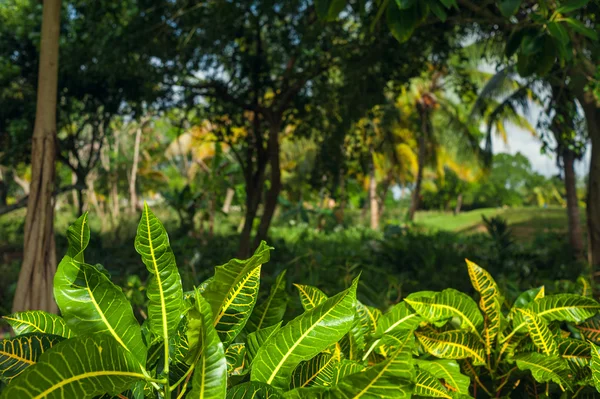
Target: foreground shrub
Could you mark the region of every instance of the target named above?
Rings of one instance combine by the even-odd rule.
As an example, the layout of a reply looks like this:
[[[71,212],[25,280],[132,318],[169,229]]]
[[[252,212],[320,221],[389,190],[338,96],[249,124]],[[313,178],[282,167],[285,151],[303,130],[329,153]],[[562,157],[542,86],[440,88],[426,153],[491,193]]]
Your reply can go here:
[[[55,296],[63,317],[39,311],[22,312],[5,317],[18,336],[0,341],[0,376],[7,385],[0,398],[91,398],[95,397],[142,398],[309,398],[439,397],[443,398],[560,395],[594,395],[600,388],[600,320],[596,317],[600,307],[586,287],[582,295],[564,294],[545,296],[543,287],[525,292],[509,308],[494,280],[484,269],[467,260],[468,275],[480,298],[478,305],[470,296],[450,288],[440,292],[416,292],[384,313],[361,303],[356,297],[358,278],[346,290],[330,298],[313,286],[296,285],[305,313],[283,324],[288,298],[285,273],[280,274],[264,299],[258,302],[261,267],[269,258],[271,249],[263,242],[249,260],[233,260],[216,268],[213,276],[189,293],[184,291],[165,228],[145,205],[134,245],[151,275],[146,290],[148,301],[147,317],[140,326],[123,291],[112,283],[103,266],[84,263],[84,252],[90,238],[86,214],[68,229],[69,248],[58,268],[54,282]]]

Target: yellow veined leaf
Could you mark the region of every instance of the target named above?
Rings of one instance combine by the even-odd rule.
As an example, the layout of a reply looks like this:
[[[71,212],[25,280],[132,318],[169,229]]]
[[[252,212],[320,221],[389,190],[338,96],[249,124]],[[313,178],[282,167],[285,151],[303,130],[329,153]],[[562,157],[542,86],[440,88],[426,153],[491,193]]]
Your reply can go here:
[[[285,270],[279,274],[279,275],[270,289],[270,294],[264,302],[256,305],[246,325],[246,330],[250,332],[274,325],[280,322],[284,315],[287,306],[288,296],[286,289],[286,270]]]
[[[356,295],[357,279],[355,279],[351,287],[347,290],[329,299],[291,321],[269,339],[259,350],[254,359],[251,374],[251,381],[265,382],[278,387],[287,388],[293,371],[301,361],[308,360],[332,345],[344,336],[350,329],[354,318]]]
[[[226,397],[228,399],[257,399],[261,398],[270,399],[281,399],[283,397],[279,390],[266,383],[251,381],[236,385],[229,390]]]
[[[484,269],[472,262],[466,259],[469,275],[473,286],[480,295],[479,307],[484,314],[484,324],[483,337],[486,349],[486,354],[490,356],[496,338],[499,332],[501,324],[501,305],[503,301],[498,286],[490,274]]]
[[[484,347],[475,335],[468,332],[460,331],[450,331],[436,334],[432,334],[414,333],[425,350],[432,355],[444,359],[459,359],[472,358],[475,365],[482,365],[486,362],[485,358]]]
[[[558,352],[561,357],[567,361],[572,371],[579,375],[584,375],[590,363],[592,354],[590,343],[580,340],[569,338],[558,338],[557,341]]]
[[[558,353],[557,346],[552,333],[544,321],[533,312],[519,309],[522,313],[532,341],[534,345],[540,349],[545,355],[554,355]]]
[[[576,326],[582,336],[596,344],[600,344],[600,317],[596,316]]]
[[[13,338],[8,338],[0,341],[0,379],[8,382],[21,373],[28,367],[36,363],[41,354],[63,340],[63,337],[55,335],[35,333],[26,333]]]
[[[530,370],[535,380],[541,383],[554,382],[558,384],[562,390],[571,390],[572,388],[569,376],[570,371],[566,361],[558,356],[547,356],[543,354],[535,352],[516,355],[515,360],[518,368],[521,370]]]
[[[282,322],[280,322],[272,326],[261,329],[248,334],[246,341],[246,351],[248,358],[249,362],[252,362],[255,356],[262,345],[274,334],[280,330]]]
[[[430,373],[422,369],[418,369],[416,377],[415,388],[413,395],[428,397],[432,397],[445,398],[451,399],[452,397],[447,390],[438,379]]]
[[[60,316],[46,312],[37,310],[32,311],[19,312],[3,317],[13,329],[17,335],[29,333],[41,333],[61,336],[65,338],[69,338],[74,335],[64,320]]]
[[[433,323],[455,317],[459,317],[463,325],[478,338],[482,340],[481,336],[479,332],[483,324],[483,318],[476,304],[471,297],[463,293],[453,289],[447,289],[432,296],[419,296],[419,293],[409,295],[405,300],[419,315],[429,322]]]
[[[298,289],[300,297],[301,303],[305,311],[310,310],[327,300],[327,296],[318,288],[306,285],[294,284],[294,286]]]
[[[580,295],[589,297],[593,296],[593,291],[590,283],[589,280],[582,276],[578,276],[577,282],[581,290]]]
[[[225,352],[226,361],[227,367],[227,373],[229,376],[236,375],[240,375],[245,374],[248,370],[248,366],[246,362],[246,345],[243,343],[235,343],[228,346]]]
[[[412,351],[414,347],[414,338],[411,330],[397,330],[381,338],[382,342],[390,348],[390,354],[385,360],[356,373],[351,374],[341,380],[333,389],[334,397],[370,398],[375,397],[410,397],[414,389],[415,370],[412,355]]]
[[[364,365],[358,362],[350,360],[345,359],[335,364],[331,381],[331,385],[336,386],[340,380],[349,375],[363,371],[366,367]]]
[[[60,342],[51,349],[42,354],[35,365],[30,366],[17,377],[12,380],[2,393],[2,398],[37,399],[90,398],[107,393],[116,395],[126,390],[137,380],[145,380],[146,376],[140,371],[139,364],[132,354],[124,349],[113,337],[107,334],[95,334],[86,336],[76,337]]]
[[[597,345],[591,344],[591,355],[592,357],[590,366],[592,371],[592,377],[594,385],[597,391],[600,392],[600,349]]]
[[[464,394],[468,394],[470,383],[470,378],[462,373],[461,372],[459,364],[454,360],[444,360],[440,359],[436,360],[425,360],[415,359],[415,363],[419,369],[424,370],[430,373],[438,379],[444,380],[444,385],[449,391]]]
[[[182,316],[182,311],[184,306],[182,284],[173,253],[169,243],[169,237],[162,224],[151,211],[145,202],[144,207],[135,238],[135,248],[150,274],[147,289],[147,295],[149,300],[148,311],[149,328],[153,333],[162,338],[164,345],[165,369],[168,372],[169,340],[175,334]]]
[[[293,373],[290,389],[314,386],[331,386],[336,366],[341,360],[341,354],[337,346],[333,353],[321,353],[307,361],[300,363]]]
[[[132,308],[121,288],[114,285],[101,267],[83,263],[83,253],[89,241],[90,234],[87,219],[87,214],[83,214],[67,231],[67,237],[69,241],[69,249],[59,264],[54,279],[54,296],[63,318],[69,328],[78,335],[101,333],[109,333],[123,348],[132,353],[139,362],[140,366],[146,364],[146,358],[147,350],[142,339],[141,329],[134,316]]]
[[[214,317],[214,325],[224,346],[228,346],[245,326],[256,304],[260,282],[260,273],[262,264],[268,261],[271,248],[263,240],[252,257],[246,260],[232,259],[226,264],[215,268],[214,278],[209,282],[203,295],[210,304]]]

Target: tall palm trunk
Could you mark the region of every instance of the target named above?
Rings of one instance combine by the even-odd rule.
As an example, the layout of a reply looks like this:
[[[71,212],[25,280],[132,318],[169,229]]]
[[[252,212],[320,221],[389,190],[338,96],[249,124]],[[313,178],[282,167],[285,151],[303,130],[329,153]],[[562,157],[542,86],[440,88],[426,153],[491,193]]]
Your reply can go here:
[[[34,309],[56,312],[57,307],[53,297],[53,279],[56,269],[56,260],[54,232],[54,209],[53,194],[55,182],[56,138],[56,113],[61,0],[44,0],[43,10],[36,115],[32,144],[32,175],[24,235],[24,256],[12,308],[13,312]]]
[[[574,168],[575,158],[574,152],[566,148],[562,153],[565,177],[564,183],[565,183],[567,206],[567,210],[569,234],[569,242],[577,258],[582,258],[584,249],[582,232],[580,224],[580,217],[576,187],[576,177]]]
[[[136,185],[137,175],[139,160],[139,155],[141,139],[143,125],[140,123],[136,130],[134,149],[133,161],[130,180],[129,184],[130,204],[130,213],[135,214],[137,207],[137,196]]]
[[[426,138],[429,134],[428,130],[429,128],[427,111],[421,109],[421,132],[418,139],[418,169],[415,184],[412,195],[411,204],[408,215],[408,220],[413,222],[415,214],[418,209],[420,200],[420,193],[424,170],[426,154]]]
[[[377,184],[375,176],[375,169],[373,159],[371,159],[369,170],[369,196],[370,218],[370,226],[372,230],[377,230],[379,226],[379,205],[377,197]]]

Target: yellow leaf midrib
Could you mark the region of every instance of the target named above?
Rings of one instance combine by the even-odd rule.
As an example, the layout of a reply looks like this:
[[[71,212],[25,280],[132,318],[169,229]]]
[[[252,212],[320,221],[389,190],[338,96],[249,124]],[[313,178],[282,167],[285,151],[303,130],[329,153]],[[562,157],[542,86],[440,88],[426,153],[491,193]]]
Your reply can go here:
[[[40,394],[31,399],[41,399],[46,397],[55,390],[60,389],[64,386],[78,381],[82,379],[105,376],[127,376],[140,378],[142,379],[146,377],[143,374],[134,372],[108,371],[97,371],[93,372],[89,372],[68,378],[63,380],[47,389]]]

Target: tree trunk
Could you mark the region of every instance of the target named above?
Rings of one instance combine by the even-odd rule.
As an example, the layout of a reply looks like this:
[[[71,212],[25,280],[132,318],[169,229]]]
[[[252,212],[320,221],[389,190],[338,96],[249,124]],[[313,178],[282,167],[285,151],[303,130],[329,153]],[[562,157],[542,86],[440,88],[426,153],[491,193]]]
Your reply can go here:
[[[463,201],[463,194],[461,193],[459,193],[457,197],[456,208],[455,206],[454,213],[455,215],[459,214],[461,210]]]
[[[577,97],[584,111],[589,135],[592,147],[588,179],[587,208],[588,246],[588,261],[591,267],[592,274],[600,268],[600,109],[596,106],[594,97],[591,92],[585,92],[582,90],[576,90]]]
[[[408,215],[408,220],[413,222],[416,211],[418,210],[420,198],[420,192],[423,176],[425,160],[425,154],[426,150],[425,145],[425,132],[421,132],[419,137],[418,164],[418,169],[415,184],[412,195],[411,204]]]
[[[573,151],[565,149],[562,153],[564,168],[565,178],[564,182],[566,191],[568,224],[569,230],[569,241],[576,257],[579,259],[583,258],[584,245],[583,244],[583,237],[580,224],[580,217],[576,187],[576,177],[574,168],[575,158]]]
[[[137,210],[137,201],[136,183],[138,167],[139,159],[139,155],[140,145],[143,125],[141,121],[136,130],[134,149],[134,154],[131,175],[129,184],[130,204],[130,213],[135,214]]]
[[[61,0],[44,0],[41,37],[36,116],[32,144],[32,174],[30,194],[28,202],[24,236],[24,255],[12,308],[13,312],[37,309],[55,313],[58,309],[53,297],[53,278],[56,271],[56,259],[54,233],[54,210],[53,193],[55,181],[56,139],[56,111]]]
[[[369,169],[369,196],[370,218],[370,229],[377,230],[379,226],[379,204],[377,200],[377,184],[375,176],[375,169],[372,159]]]
[[[254,241],[254,248],[257,248],[261,241],[265,239],[277,206],[278,197],[281,190],[280,146],[279,137],[281,123],[279,120],[275,122],[271,122],[269,130],[268,154],[271,170],[271,176],[270,187],[266,195],[263,213]]]

